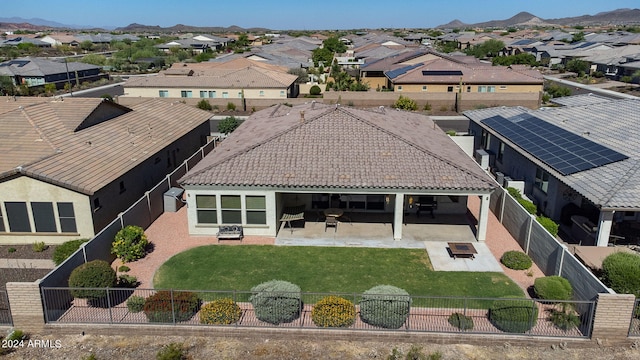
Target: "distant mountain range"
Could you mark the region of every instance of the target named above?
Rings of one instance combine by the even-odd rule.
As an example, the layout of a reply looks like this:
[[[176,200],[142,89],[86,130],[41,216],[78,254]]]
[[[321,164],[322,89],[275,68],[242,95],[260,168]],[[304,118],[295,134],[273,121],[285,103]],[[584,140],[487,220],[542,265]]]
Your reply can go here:
[[[437,28],[497,28],[520,27],[543,26],[585,26],[612,25],[616,26],[621,25],[635,25],[640,24],[640,9],[633,9],[625,8],[606,12],[602,12],[594,15],[584,15],[575,17],[571,17],[551,19],[543,19],[527,12],[521,12],[510,18],[505,20],[495,20],[472,24],[467,24],[457,19],[445,24],[437,26]]]
[[[498,28],[544,26],[585,26],[610,25],[614,26],[625,25],[640,25],[640,9],[623,8],[611,11],[603,12],[597,14],[553,19],[543,19],[527,12],[521,12],[506,20],[494,20],[472,24],[467,24],[457,19],[445,24],[437,26],[436,28]],[[133,23],[125,27],[77,25],[69,25],[37,18],[27,19],[16,17],[6,18],[0,17],[0,29],[5,31],[10,30],[22,30],[41,31],[54,29],[85,30],[114,30],[124,32],[139,33],[143,32],[150,33],[202,32],[216,33],[245,32],[259,33],[270,31],[265,28],[244,28],[236,26],[224,27],[202,27],[178,24],[171,27],[152,26]]]

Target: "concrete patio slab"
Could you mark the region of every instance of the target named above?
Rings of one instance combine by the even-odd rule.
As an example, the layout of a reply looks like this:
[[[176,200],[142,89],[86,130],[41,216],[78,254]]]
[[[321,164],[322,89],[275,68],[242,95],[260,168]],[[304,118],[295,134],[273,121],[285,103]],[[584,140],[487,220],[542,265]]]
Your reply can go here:
[[[447,249],[448,245],[446,241],[425,241],[424,245],[429,255],[432,265],[434,271],[467,271],[490,272],[503,272],[502,268],[485,243],[476,241],[471,242],[477,251],[474,259],[468,258],[453,258]]]

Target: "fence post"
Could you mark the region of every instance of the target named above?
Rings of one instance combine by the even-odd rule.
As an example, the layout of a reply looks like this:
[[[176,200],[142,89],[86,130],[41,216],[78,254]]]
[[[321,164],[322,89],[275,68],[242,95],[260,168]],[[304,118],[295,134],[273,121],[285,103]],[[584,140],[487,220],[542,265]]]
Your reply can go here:
[[[150,202],[149,191],[145,191],[145,195],[147,202],[147,204],[150,216],[152,213],[151,206]]]
[[[567,246],[563,244],[559,244],[559,246],[561,250],[561,254],[559,266],[557,273],[558,276],[562,276],[563,265],[564,261],[565,252],[568,250]]]
[[[501,204],[500,212],[500,216],[499,220],[502,225],[503,222],[504,212],[506,199],[507,195],[507,191],[503,189],[502,191]]]
[[[529,217],[529,222],[525,240],[525,252],[528,256],[529,253],[529,250],[530,240],[533,224],[534,221],[536,221],[534,215],[530,214]]]
[[[172,322],[175,326],[176,325],[175,312],[175,306],[174,302],[173,289],[171,289],[170,292],[171,305],[172,313]]]
[[[109,290],[108,286],[106,289],[106,293],[107,305],[109,310],[110,324],[113,324],[113,317],[111,305]]]

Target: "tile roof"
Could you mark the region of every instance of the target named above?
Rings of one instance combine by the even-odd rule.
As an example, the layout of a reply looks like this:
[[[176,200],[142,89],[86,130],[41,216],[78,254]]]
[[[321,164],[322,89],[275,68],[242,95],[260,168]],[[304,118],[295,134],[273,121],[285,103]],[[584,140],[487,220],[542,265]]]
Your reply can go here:
[[[70,98],[59,100],[32,98],[30,103],[24,98],[14,102],[10,100],[0,102],[0,136],[3,140],[0,144],[0,179],[19,173],[90,195],[121,176],[210,118],[210,113],[183,104],[151,99],[132,106],[128,108],[102,99]],[[99,114],[111,114],[102,120]]]
[[[65,64],[65,62],[54,61],[42,58],[33,58],[28,57],[24,58],[18,58],[0,63],[0,75],[13,76],[42,76],[67,73],[67,68],[69,72],[79,71],[100,69],[100,67],[94,65],[76,62],[69,62]]]
[[[605,97],[590,93],[586,94],[570,96],[554,98],[549,101],[555,104],[565,106],[576,106],[589,105],[612,101],[614,99]]]
[[[483,192],[491,191],[496,183],[440,129],[428,116],[390,109],[362,110],[318,103],[311,103],[292,107],[281,105],[256,112],[179,181],[184,185],[245,186],[292,188],[403,189],[424,191]]]
[[[543,84],[543,78],[539,71],[535,70],[530,70],[519,67],[492,66],[472,64],[464,64],[447,59],[442,58],[425,62],[422,66],[414,67],[403,73],[392,72],[388,77],[396,84],[408,84],[413,83],[417,84],[430,83],[456,83],[461,81],[467,84],[506,84],[510,83],[525,84]],[[442,72],[442,75],[436,75],[435,72]]]
[[[640,131],[638,127],[640,123],[640,99],[624,99],[555,108],[547,108],[532,110],[520,107],[503,108],[503,107],[468,111],[463,114],[477,123],[487,118],[497,115],[509,118],[520,114],[527,113],[574,133],[586,136],[593,141],[628,156],[628,159],[565,176],[561,175],[545,164],[535,159],[531,159],[535,163],[597,205],[607,209],[633,209],[640,212]],[[508,143],[508,139],[495,135]],[[518,150],[524,155],[530,158],[524,151]]]

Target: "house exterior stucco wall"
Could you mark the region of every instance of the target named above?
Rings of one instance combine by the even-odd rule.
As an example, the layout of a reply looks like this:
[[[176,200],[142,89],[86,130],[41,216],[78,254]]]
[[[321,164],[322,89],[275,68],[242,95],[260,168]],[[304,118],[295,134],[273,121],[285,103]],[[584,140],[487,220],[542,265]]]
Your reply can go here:
[[[201,100],[200,91],[207,91],[207,96],[201,99],[242,99],[242,93],[244,90],[244,99],[283,99],[288,98],[290,90],[286,88],[264,89],[249,89],[227,88],[193,88],[189,87],[155,88],[125,87],[125,93],[122,97],[148,97],[155,98],[160,97],[159,90],[167,91],[167,98],[182,98],[182,91],[191,91],[192,98]],[[216,91],[216,97],[212,98],[208,97],[210,91]],[[222,96],[226,92],[228,97]]]
[[[92,212],[88,196],[62,187],[24,176],[18,176],[0,183],[0,192],[2,196],[0,204],[2,213],[2,219],[6,232],[0,232],[0,243],[7,244],[31,244],[42,241],[48,244],[59,244],[69,240],[81,238],[91,238],[94,234]],[[31,202],[45,202],[52,203],[58,231],[60,231],[60,226],[57,209],[55,204],[61,202],[73,204],[77,233],[53,233],[49,232],[43,233],[35,232],[35,228],[31,206]],[[6,202],[26,202],[32,233],[21,233],[9,232],[9,227],[5,205]]]

